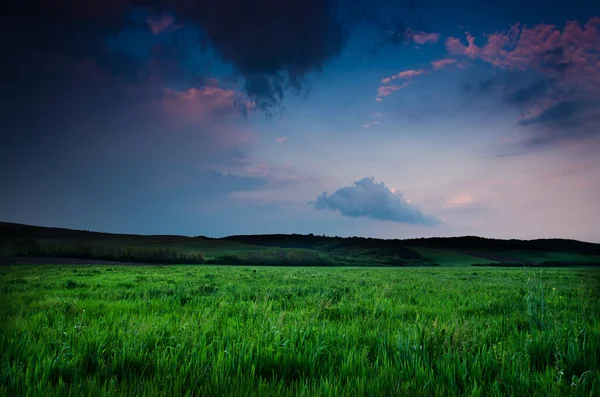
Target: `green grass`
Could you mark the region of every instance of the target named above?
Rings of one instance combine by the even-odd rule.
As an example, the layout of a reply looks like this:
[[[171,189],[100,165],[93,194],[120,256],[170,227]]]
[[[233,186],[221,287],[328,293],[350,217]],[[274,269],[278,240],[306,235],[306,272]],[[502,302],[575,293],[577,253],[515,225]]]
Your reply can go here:
[[[227,396],[265,395],[312,396],[600,396],[600,270],[551,269],[541,272],[525,269],[471,268],[312,268],[188,266],[138,267],[48,265],[0,267],[0,396],[41,395],[170,395]]]
[[[494,263],[494,261],[480,258],[464,253],[457,251],[440,249],[417,247],[411,247],[411,249],[422,255],[424,257],[432,260],[443,266],[468,266],[473,264],[490,263]]]
[[[600,263],[600,256],[594,255],[577,254],[561,252],[535,251],[536,250],[518,250],[510,251],[489,252],[487,253],[501,257],[505,257],[525,261],[529,261],[537,263],[550,261],[555,262],[567,262],[590,263]]]

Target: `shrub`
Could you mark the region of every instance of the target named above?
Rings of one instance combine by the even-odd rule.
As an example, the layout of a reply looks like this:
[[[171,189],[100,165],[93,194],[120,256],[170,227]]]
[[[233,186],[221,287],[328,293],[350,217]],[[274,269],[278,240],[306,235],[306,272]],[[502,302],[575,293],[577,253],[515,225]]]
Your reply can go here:
[[[118,261],[135,262],[140,262],[162,264],[201,264],[205,262],[205,256],[199,251],[182,251],[171,248],[154,248],[129,246],[123,247],[97,246],[85,245],[81,243],[76,243],[70,246],[56,245],[50,245],[43,247],[34,240],[26,240],[14,245],[12,252],[18,256],[33,256],[62,257]]]
[[[24,240],[19,240],[13,243],[10,248],[11,253],[16,256],[30,256],[43,255],[44,251],[40,244],[36,240],[30,239],[22,239]]]

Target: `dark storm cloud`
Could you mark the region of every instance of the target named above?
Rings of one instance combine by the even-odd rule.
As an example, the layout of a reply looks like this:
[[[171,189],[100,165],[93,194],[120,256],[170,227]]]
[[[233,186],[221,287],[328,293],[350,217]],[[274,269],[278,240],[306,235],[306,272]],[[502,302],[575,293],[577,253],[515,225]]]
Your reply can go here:
[[[325,192],[314,201],[309,203],[317,209],[339,211],[343,216],[354,217],[366,217],[374,219],[413,224],[435,225],[439,223],[438,219],[419,210],[416,206],[405,200],[401,193],[391,191],[383,182],[375,183],[373,178],[363,178],[350,186],[341,188],[329,195]]]
[[[507,101],[512,104],[521,105],[527,102],[548,92],[550,85],[548,79],[542,78],[537,81],[533,84],[523,88],[519,89],[507,97]]]
[[[327,61],[339,54],[346,43],[347,34],[336,7],[336,2],[319,0],[262,0],[250,2],[238,0],[233,7],[231,2],[196,2],[192,7],[183,2],[173,1],[177,16],[189,20],[200,27],[202,32],[223,60],[231,64],[246,80],[244,88],[262,110],[271,108],[281,100],[283,91],[289,87],[299,90],[307,73],[314,70],[320,70]]]
[[[480,91],[484,91],[491,87],[494,82],[494,78],[492,77],[485,79],[479,81],[479,87]]]
[[[535,116],[517,121],[519,125],[524,126],[530,129],[524,132],[530,136],[525,138],[524,143],[526,147],[542,147],[555,145],[565,141],[586,140],[591,145],[598,143],[597,139],[600,135],[600,112],[598,112],[600,104],[599,100],[593,100],[588,98],[580,100],[564,100],[556,103]]]
[[[490,77],[482,78],[476,81],[477,82],[469,81],[465,82],[461,87],[465,93],[471,93],[472,91],[473,96],[490,91],[493,86],[497,83],[497,79],[494,75]]]
[[[76,1],[50,2],[38,0],[25,0],[12,3],[4,8],[0,17],[1,23],[0,27],[4,40],[4,54],[11,62],[2,63],[3,73],[10,73],[12,77],[44,78],[46,73],[57,72],[65,69],[72,62],[90,59],[113,75],[125,75],[135,72],[136,66],[122,54],[108,49],[105,42],[108,35],[117,32],[129,22],[122,16],[123,8],[115,1],[105,3],[85,1]],[[3,75],[3,79],[9,76]]]
[[[361,0],[259,0],[255,1],[237,0],[220,1],[208,0],[69,0],[58,2],[39,0],[22,0],[3,7],[0,30],[5,40],[5,55],[12,60],[1,65],[2,83],[15,91],[27,84],[41,91],[45,82],[69,77],[81,63],[90,62],[102,72],[114,77],[134,81],[150,69],[154,76],[169,78],[182,77],[177,67],[181,60],[163,48],[154,48],[154,63],[150,65],[108,45],[107,38],[118,33],[125,27],[150,30],[148,24],[134,19],[132,10],[148,13],[157,19],[165,15],[173,15],[173,23],[195,28],[198,33],[198,46],[209,46],[244,79],[244,90],[258,108],[267,112],[280,107],[284,93],[288,90],[299,92],[304,89],[307,75],[311,72],[320,70],[329,61],[339,55],[346,43],[351,29],[361,23],[376,25],[383,31],[393,30],[398,36],[406,30],[396,14],[389,18],[380,16],[381,8],[387,4],[381,1],[369,2]],[[153,33],[162,33],[164,29],[154,26]]]

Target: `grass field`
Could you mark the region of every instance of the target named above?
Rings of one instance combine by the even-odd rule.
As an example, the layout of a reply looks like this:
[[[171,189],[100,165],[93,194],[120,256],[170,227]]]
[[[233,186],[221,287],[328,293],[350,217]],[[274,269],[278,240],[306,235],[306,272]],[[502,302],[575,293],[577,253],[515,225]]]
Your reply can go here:
[[[600,395],[600,269],[558,269],[540,270],[454,267],[440,268],[312,268],[185,266],[42,266],[0,267],[0,355],[0,395],[164,395],[237,396],[243,395],[400,396],[596,396]]]
[[[530,250],[515,250],[513,251],[495,251],[485,252],[482,256],[483,258],[492,257],[498,260],[512,259],[527,262],[533,262],[537,263],[549,261],[566,262],[595,263],[600,263],[600,257],[596,255],[590,255],[559,252],[553,252]]]

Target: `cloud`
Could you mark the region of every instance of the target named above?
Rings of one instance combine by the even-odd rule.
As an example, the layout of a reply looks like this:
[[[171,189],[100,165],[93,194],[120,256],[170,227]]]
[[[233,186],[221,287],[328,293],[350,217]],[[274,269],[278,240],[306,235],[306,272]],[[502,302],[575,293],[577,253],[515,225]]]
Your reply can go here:
[[[408,29],[405,36],[408,40],[420,45],[431,43],[437,43],[441,35],[438,33],[416,32]]]
[[[484,78],[480,78],[475,81],[471,82],[467,82],[462,85],[462,90],[468,93],[472,93],[470,98],[467,100],[473,100],[480,95],[484,94],[493,95],[496,91],[495,89],[500,85],[500,81],[497,76],[494,75],[489,77]],[[506,96],[505,101],[510,104],[512,103],[515,92]]]
[[[287,137],[279,137],[275,139],[275,142],[279,144],[282,143],[283,143],[289,140],[289,138]]]
[[[471,214],[489,212],[492,208],[489,202],[477,198],[471,193],[462,192],[457,194],[446,200],[440,202],[441,207],[440,211],[445,215],[458,214]]]
[[[398,85],[382,86],[378,88],[378,95],[379,97],[388,96],[394,92],[403,88],[404,88],[412,83],[410,82],[405,82],[404,84]]]
[[[382,98],[378,97],[377,97],[374,99],[378,102],[381,102],[382,100]]]
[[[509,70],[534,70],[548,76],[556,78],[569,85],[596,91],[600,90],[600,18],[592,16],[584,26],[576,21],[570,21],[566,23],[562,31],[555,25],[539,24],[530,28],[516,24],[507,31],[487,34],[483,46],[477,46],[473,35],[466,33],[467,45],[463,44],[460,39],[452,37],[448,38],[445,43],[447,50],[452,54],[482,60],[498,67]]]
[[[265,203],[281,201],[281,197],[286,195],[285,190],[293,186],[305,183],[314,183],[315,179],[311,177],[300,175],[293,166],[289,163],[278,165],[269,164],[253,158],[244,157],[235,162],[226,166],[210,168],[211,171],[219,175],[249,181],[255,181],[246,189],[241,189],[231,192],[230,197],[234,199],[249,202],[261,202]],[[295,192],[296,197],[299,192]]]
[[[362,125],[363,128],[370,128],[372,126],[381,124],[381,122],[377,121],[372,121],[368,123]]]
[[[225,62],[229,63],[245,80],[244,89],[249,96],[256,101],[259,109],[268,110],[278,105],[287,89],[301,90],[305,82],[305,78],[309,72],[318,71],[327,62],[340,54],[347,41],[348,36],[331,1],[279,0],[264,0],[257,2],[249,2],[242,0],[236,0],[225,2],[205,1],[195,2],[175,2],[175,13],[201,28],[203,36]]]
[[[239,204],[275,204],[305,208],[306,202],[302,197],[306,195],[307,188],[312,188],[320,183],[320,178],[299,171],[289,162],[282,164],[274,164],[250,157],[241,157],[238,162],[229,164],[225,166],[211,168],[216,174],[255,182],[247,187],[230,192],[229,197]]]
[[[377,112],[373,114],[373,117],[382,118],[383,118],[386,116],[382,113]]]
[[[529,27],[516,24],[506,31],[497,32],[485,35],[480,45],[476,45],[476,37],[466,32],[467,44],[454,37],[448,38],[445,43],[447,49],[451,54],[462,58],[461,62],[467,59],[482,61],[512,73],[528,73],[537,76],[530,84],[515,90],[506,97],[506,103],[516,106],[523,112],[517,123],[530,136],[524,142],[553,143],[573,137],[592,137],[600,134],[598,111],[594,109],[600,101],[600,18],[592,17],[585,24],[575,21],[568,21],[562,29],[554,25],[540,24]]]
[[[114,45],[114,36],[126,31],[160,34],[171,39],[174,46],[183,46],[184,39],[169,36],[175,29],[184,28],[199,39],[193,41],[196,49],[213,49],[205,55],[214,55],[233,67],[235,74],[243,79],[243,90],[258,107],[267,113],[280,106],[284,93],[288,90],[296,92],[304,90],[309,73],[320,71],[327,62],[339,56],[347,42],[351,28],[366,21],[362,4],[351,2],[344,7],[338,7],[336,0],[262,0],[255,2],[240,0],[219,1],[207,0],[186,1],[180,0],[70,0],[55,2],[40,0],[23,0],[4,7],[0,32],[5,39],[3,46],[5,53],[11,54],[11,63],[0,67],[3,77],[10,76],[16,86],[21,82],[29,83],[39,90],[42,85],[35,83],[53,81],[57,72],[68,77],[75,63],[90,60],[96,63],[102,71],[112,76],[124,76],[134,80],[146,66],[147,59],[129,56],[126,49]],[[349,23],[348,17],[353,11],[356,15],[354,23]],[[150,42],[144,39],[135,41],[137,46]],[[176,59],[180,67],[186,65],[182,59]],[[183,52],[189,54],[191,50],[187,45]]]
[[[440,70],[457,63],[458,61],[454,59],[446,58],[445,59],[441,59],[436,61],[432,61],[431,64],[433,69],[436,70]]]
[[[450,209],[462,209],[470,207],[477,203],[475,197],[470,194],[463,193],[456,196],[452,198],[443,204],[443,208]]]
[[[453,37],[447,38],[445,42],[445,46],[448,52],[455,55],[462,55],[467,56],[471,58],[475,58],[479,52],[479,48],[475,46],[474,41],[476,38],[467,32],[466,34],[468,46],[461,43],[460,39]]]
[[[554,122],[565,122],[577,115],[590,106],[590,103],[586,102],[563,101],[557,103],[541,112],[541,113],[533,117],[519,120],[518,124],[523,126],[528,125],[553,123]]]
[[[516,104],[523,104],[546,93],[548,93],[551,87],[551,83],[548,78],[543,78],[538,80],[534,83],[525,87],[521,88],[507,96],[507,100],[509,103]]]
[[[421,8],[417,4],[416,0],[409,0],[409,13],[406,12],[406,2],[391,2],[388,0],[345,0],[339,4],[348,11],[344,12],[349,15],[350,26],[356,26],[358,21],[371,30],[376,38],[375,43],[369,46],[368,53],[375,56],[379,50],[390,43],[395,46],[402,45],[407,45],[413,43],[412,36],[413,30],[408,27],[408,19],[415,21],[413,27],[416,29],[422,29],[422,25],[421,18],[418,14]]]
[[[472,204],[475,202],[475,198],[472,195],[468,194],[459,194],[451,199],[446,203],[445,202],[444,207],[448,208],[449,207],[463,206]]]
[[[435,225],[441,222],[438,218],[424,213],[415,206],[407,201],[399,191],[392,192],[383,182],[375,183],[373,178],[363,178],[350,186],[341,188],[329,195],[325,192],[314,201],[308,203],[316,209],[338,211],[344,216],[351,217],[365,217],[373,219],[412,224]]]
[[[248,160],[240,163],[241,164],[234,164],[225,168],[218,170],[218,173],[225,175],[229,175],[248,178],[258,178],[265,179],[270,178],[281,169],[278,167],[272,166],[262,162],[256,163],[249,159],[245,159]]]
[[[238,117],[242,114],[234,102],[239,98],[239,93],[232,90],[215,87],[193,87],[183,90],[179,90],[164,89],[164,95],[161,101],[164,110],[168,118],[177,123],[190,123],[199,122],[221,118]]]
[[[399,73],[395,76],[392,76],[392,79],[399,78],[412,78],[426,73],[425,71],[421,69],[422,70],[412,70],[404,71]]]
[[[381,82],[383,84],[387,84],[396,79],[406,79],[406,78],[410,79],[417,76],[422,75],[428,73],[424,70],[420,69],[421,70],[409,70],[400,72],[397,74],[387,78],[382,79]]]

